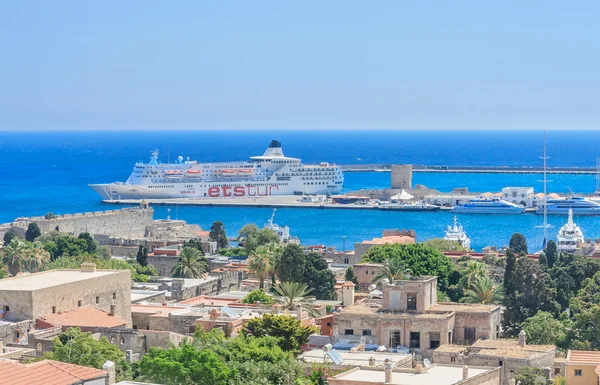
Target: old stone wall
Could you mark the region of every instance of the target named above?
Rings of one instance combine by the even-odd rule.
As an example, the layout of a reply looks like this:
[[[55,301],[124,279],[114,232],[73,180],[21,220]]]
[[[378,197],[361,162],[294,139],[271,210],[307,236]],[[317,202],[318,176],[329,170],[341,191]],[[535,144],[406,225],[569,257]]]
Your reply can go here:
[[[101,328],[103,329],[98,329],[98,333],[102,336],[107,338],[111,343],[119,347],[120,350],[124,352],[130,351],[135,355],[140,355],[135,358],[140,360],[146,352],[152,347],[163,348],[167,348],[172,344],[179,347],[185,336],[165,331],[146,331],[131,329]]]
[[[154,266],[158,272],[159,276],[166,277],[170,277],[172,270],[179,260],[179,256],[148,256],[148,264]]]
[[[216,295],[234,290],[239,290],[242,282],[245,278],[243,271],[225,271],[227,272],[211,273],[207,279],[202,280],[196,285],[192,285],[184,286],[184,279],[174,279],[172,285],[172,293],[171,298],[177,301],[181,301],[201,295]]]
[[[59,215],[52,219],[46,219],[42,216],[36,217],[18,218],[12,223],[12,227],[15,232],[21,236],[24,236],[26,230],[30,223],[36,223],[42,232],[45,233],[56,230],[72,234],[76,236],[83,232],[87,232],[91,234],[103,234],[109,237],[121,237],[129,239],[138,238],[144,238],[147,234],[147,229],[151,228],[153,224],[153,208],[144,209],[138,208],[122,208],[124,209]]]
[[[0,340],[4,343],[22,343],[27,341],[28,332],[34,327],[32,320],[26,320],[18,322],[10,323],[4,323],[0,324]]]

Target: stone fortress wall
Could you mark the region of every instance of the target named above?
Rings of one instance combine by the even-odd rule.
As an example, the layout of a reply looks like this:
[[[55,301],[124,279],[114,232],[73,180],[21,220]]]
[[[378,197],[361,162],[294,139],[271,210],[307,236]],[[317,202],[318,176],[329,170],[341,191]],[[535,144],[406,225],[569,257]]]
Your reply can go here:
[[[42,216],[36,217],[24,217],[18,218],[11,224],[12,230],[16,232],[20,237],[24,237],[27,229],[30,223],[36,223],[43,234],[56,230],[77,236],[83,232],[87,232],[93,235],[100,234],[110,238],[115,238],[134,239],[147,237],[154,225],[153,216],[154,211],[151,207],[143,208],[134,207],[115,210],[58,215],[54,218],[48,219]]]

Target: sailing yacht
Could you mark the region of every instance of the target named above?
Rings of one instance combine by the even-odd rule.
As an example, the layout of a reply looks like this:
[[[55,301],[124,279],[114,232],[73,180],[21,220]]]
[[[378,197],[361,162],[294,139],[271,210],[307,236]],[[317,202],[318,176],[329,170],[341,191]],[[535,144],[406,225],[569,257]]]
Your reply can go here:
[[[561,228],[557,236],[557,251],[571,254],[575,253],[580,243],[584,243],[584,237],[582,232],[580,228],[573,221],[573,210],[569,208],[568,217],[568,222],[563,226]]]

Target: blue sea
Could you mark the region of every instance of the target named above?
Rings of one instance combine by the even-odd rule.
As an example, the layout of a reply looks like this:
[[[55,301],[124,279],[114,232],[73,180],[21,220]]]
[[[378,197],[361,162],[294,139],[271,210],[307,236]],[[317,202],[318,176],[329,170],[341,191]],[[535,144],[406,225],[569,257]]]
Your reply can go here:
[[[287,155],[301,158],[306,163],[325,161],[341,164],[400,163],[457,166],[541,166],[540,156],[543,150],[543,136],[542,132],[514,131],[430,131],[424,132],[396,131],[306,131],[300,132],[248,131],[228,132],[210,131],[176,132],[111,131],[107,132],[0,132],[0,222],[8,222],[20,216],[41,215],[51,211],[57,214],[110,209],[116,207],[101,204],[99,198],[87,185],[91,183],[126,181],[136,160],[148,160],[151,150],[158,148],[162,161],[182,156],[203,161],[221,161],[244,160],[253,155],[261,155],[272,138],[280,140]],[[289,226],[304,244],[324,244],[342,248],[344,235],[348,250],[357,241],[380,236],[383,229],[398,228],[415,229],[420,240],[443,236],[445,227],[452,223],[452,213],[409,213],[351,210],[278,209],[275,223]],[[533,215],[499,216],[489,215],[463,215],[460,219],[476,250],[488,245],[506,245],[512,233],[520,232],[526,235],[533,250],[541,246],[543,235],[536,226],[541,224],[541,217]],[[539,174],[525,174],[415,173],[412,182],[447,192],[455,187],[467,187],[472,191],[498,191],[505,186],[532,186],[538,191],[542,189]],[[548,133],[547,144],[550,167],[593,167],[599,154],[600,132],[552,131]],[[229,234],[234,234],[247,222],[263,224],[271,214],[271,210],[258,208],[213,208],[172,206],[171,216],[208,228],[214,220],[224,221]],[[595,191],[595,175],[551,175],[548,191],[589,193]],[[390,173],[360,172],[345,174],[345,190],[384,188],[390,185]],[[588,238],[600,237],[600,218],[583,217],[575,218]],[[554,234],[566,219],[559,217],[550,217]],[[155,218],[166,218],[167,206],[155,207]]]

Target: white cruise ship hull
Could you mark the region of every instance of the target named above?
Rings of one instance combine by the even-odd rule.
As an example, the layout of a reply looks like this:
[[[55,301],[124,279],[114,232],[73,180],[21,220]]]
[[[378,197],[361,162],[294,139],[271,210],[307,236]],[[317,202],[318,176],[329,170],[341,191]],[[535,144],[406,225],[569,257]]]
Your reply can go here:
[[[243,184],[235,182],[231,183],[218,183],[213,184],[201,183],[196,184],[182,183],[174,183],[170,185],[150,186],[115,183],[107,184],[94,184],[89,186],[105,200],[142,199],[200,198],[246,198],[301,194],[335,194],[341,192],[341,186],[303,186],[297,189],[289,185],[279,185],[275,183],[251,183]]]

